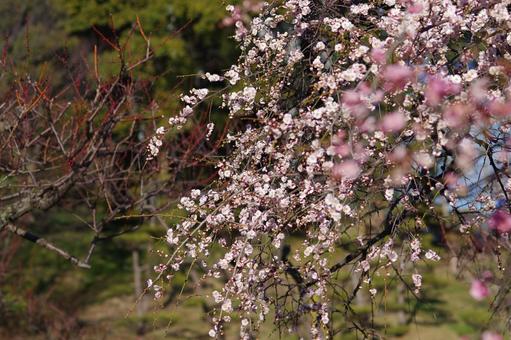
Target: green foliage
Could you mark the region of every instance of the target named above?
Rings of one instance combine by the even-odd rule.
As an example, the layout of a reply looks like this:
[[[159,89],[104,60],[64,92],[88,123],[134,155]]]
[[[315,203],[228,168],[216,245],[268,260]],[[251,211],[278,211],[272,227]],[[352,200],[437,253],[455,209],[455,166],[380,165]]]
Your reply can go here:
[[[0,318],[0,325],[5,322],[12,318],[16,318],[24,312],[27,307],[25,302],[18,296],[8,291],[6,291],[2,297],[2,309],[1,311],[3,315],[7,315],[7,318]]]
[[[5,61],[17,71],[15,73],[3,72],[0,78],[0,92],[5,93],[10,89],[11,83],[20,77],[27,75],[42,82],[51,76],[53,82],[63,84],[71,67],[63,67],[63,61],[66,57],[66,51],[76,46],[79,40],[69,36],[57,27],[63,12],[52,6],[48,0],[36,1],[0,1],[0,11],[5,14],[0,25],[1,30]]]
[[[79,37],[97,45],[100,49],[100,69],[103,74],[118,72],[118,65],[110,63],[117,58],[118,52],[113,50],[110,45],[117,43],[127,49],[124,53],[127,62],[134,62],[146,55],[146,42],[141,32],[149,39],[154,58],[143,68],[147,76],[156,78],[156,90],[168,90],[177,84],[176,75],[197,73],[205,65],[209,71],[214,71],[227,67],[234,56],[233,44],[229,42],[230,30],[223,30],[217,25],[226,14],[224,1],[216,0],[176,0],[172,1],[160,0],[103,1],[53,0],[53,6],[64,9],[66,16],[58,23],[69,36]]]
[[[465,323],[457,323],[450,325],[450,328],[456,333],[460,336],[472,335],[473,334],[478,331],[478,330]]]
[[[171,323],[182,321],[182,319],[178,315],[169,313],[165,311],[161,311],[159,312],[155,312],[139,317],[132,317],[125,319],[121,321],[121,325],[126,326],[132,329],[132,331],[136,331],[141,323],[145,324],[150,325],[151,328],[158,329],[165,328]]]
[[[410,326],[408,325],[393,325],[393,326],[386,328],[386,334],[389,336],[399,337],[403,336],[409,332]]]
[[[471,327],[476,330],[482,329],[486,328],[491,317],[491,313],[489,311],[477,308],[468,308],[460,313],[460,318],[463,322]]]

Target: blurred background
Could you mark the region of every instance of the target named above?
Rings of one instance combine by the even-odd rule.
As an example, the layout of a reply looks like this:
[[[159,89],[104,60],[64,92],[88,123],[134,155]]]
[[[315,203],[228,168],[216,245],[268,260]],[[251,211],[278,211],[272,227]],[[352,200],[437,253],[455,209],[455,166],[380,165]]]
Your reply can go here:
[[[197,127],[187,127],[182,131],[168,136],[164,146],[165,156],[159,167],[152,170],[152,176],[163,180],[170,186],[148,203],[158,211],[150,218],[141,218],[141,210],[128,209],[107,220],[103,238],[96,245],[94,256],[90,260],[91,269],[80,269],[51,252],[4,231],[0,233],[0,338],[21,339],[195,339],[208,338],[211,299],[205,298],[197,284],[197,273],[181,273],[174,278],[170,292],[156,302],[151,294],[137,301],[149,278],[154,277],[154,266],[161,262],[160,251],[165,251],[165,226],[177,223],[180,214],[176,202],[182,193],[211,181],[215,173],[207,158],[196,159],[192,156],[184,165],[172,160],[183,159],[195,137]],[[85,90],[98,78],[104,79],[120,73],[119,53],[115,46],[123,46],[123,57],[132,61],[144,59],[150,42],[151,58],[138,67],[136,73],[138,105],[133,107],[144,117],[136,129],[148,136],[168,117],[180,109],[179,95],[191,88],[205,86],[200,76],[206,72],[223,74],[237,59],[237,45],[233,38],[235,21],[247,21],[259,8],[259,1],[185,0],[48,0],[34,1],[0,0],[0,27],[3,67],[0,82],[0,96],[12,96],[11,88],[18,78],[50,79],[52,93],[63,92],[72,85]],[[418,301],[412,296],[405,296],[399,284],[382,277],[374,286],[388,292],[383,301],[376,301],[385,312],[375,318],[389,338],[430,339],[439,336],[449,340],[475,334],[486,327],[490,314],[485,305],[470,299],[467,284],[457,278],[449,262],[435,268],[425,268],[423,298]],[[33,211],[23,217],[23,226],[81,258],[85,257],[95,236],[87,226],[91,223],[90,207],[86,206],[78,192],[69,192],[66,199],[45,211]],[[221,131],[227,116],[220,110],[205,107],[206,121],[214,121]],[[357,304],[360,317],[368,320],[373,311],[370,298],[362,295]],[[94,207],[95,217],[107,215],[109,201],[97,199]],[[213,144],[200,149],[204,154],[216,148],[219,153],[226,152]],[[236,17],[232,17],[224,8],[229,4],[236,5]],[[228,328],[226,338],[236,338],[237,330]],[[299,242],[299,234],[287,241],[290,247]],[[59,96],[63,100],[76,101],[72,93]],[[278,337],[269,324],[267,334]],[[358,338],[354,331],[342,338]],[[121,124],[116,132],[121,135],[126,127]],[[435,248],[433,235],[428,246]],[[349,282],[351,277],[338,278]]]

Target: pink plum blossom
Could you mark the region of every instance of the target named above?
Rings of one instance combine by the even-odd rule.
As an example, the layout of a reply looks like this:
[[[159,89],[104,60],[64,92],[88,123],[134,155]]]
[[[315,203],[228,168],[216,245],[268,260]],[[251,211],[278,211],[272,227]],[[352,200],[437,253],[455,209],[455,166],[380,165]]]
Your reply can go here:
[[[455,128],[464,126],[469,118],[468,113],[469,115],[469,107],[459,103],[451,105],[444,111],[443,116],[445,123],[450,127]]]
[[[493,115],[497,117],[505,117],[511,115],[511,102],[503,102],[494,100],[489,103],[488,108],[489,112]]]
[[[360,95],[357,91],[349,90],[350,91],[345,91],[342,96],[342,103],[350,107],[358,105],[362,103],[360,96]]]
[[[449,81],[441,78],[435,77],[431,77],[428,82],[427,87],[425,91],[425,95],[427,100],[428,105],[435,106],[439,104],[443,99],[446,96],[457,94],[461,90],[460,86]]]
[[[403,89],[407,83],[408,83],[413,79],[414,75],[414,71],[410,67],[402,65],[395,64],[386,66],[382,74],[385,85],[385,89],[388,91],[394,91]]]
[[[507,233],[511,231],[511,215],[507,212],[503,210],[497,210],[488,220],[488,227],[491,229],[496,231],[500,233]]]
[[[405,126],[406,124],[406,118],[402,112],[396,111],[398,112],[394,112],[386,114],[383,119],[381,124],[381,128],[384,132],[388,132],[392,133],[401,131]]]
[[[386,60],[386,50],[385,50],[381,48],[375,48],[371,50],[371,57],[374,61],[375,63],[380,64],[380,65],[385,64]]]
[[[352,180],[356,179],[359,175],[361,171],[359,164],[355,161],[351,160],[346,160],[348,161],[343,161],[343,162],[334,166],[333,170],[333,174],[334,178],[341,179]]]
[[[484,282],[481,281],[476,279],[477,280],[473,280],[471,286],[470,290],[470,294],[474,299],[479,301],[483,300],[487,297],[489,296],[489,290]]]
[[[482,333],[481,340],[502,340],[504,339],[503,336],[497,333],[490,331],[486,331]]]

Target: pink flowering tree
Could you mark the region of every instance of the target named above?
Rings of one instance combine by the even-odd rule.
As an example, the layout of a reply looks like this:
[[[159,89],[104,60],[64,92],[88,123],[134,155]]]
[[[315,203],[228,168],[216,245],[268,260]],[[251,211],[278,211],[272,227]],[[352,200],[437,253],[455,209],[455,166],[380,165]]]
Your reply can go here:
[[[218,178],[210,185],[193,190],[179,202],[188,215],[179,224],[169,226],[166,240],[170,247],[148,288],[159,298],[172,280],[174,273],[196,267],[202,274],[201,282],[217,281],[223,284],[208,295],[215,307],[211,316],[210,337],[222,337],[225,324],[237,319],[242,339],[250,339],[269,318],[281,332],[294,332],[305,323],[312,338],[331,338],[355,328],[363,337],[376,336],[379,331],[370,323],[359,319],[353,306],[361,296],[376,302],[385,292],[372,283],[382,276],[399,283],[406,293],[419,300],[427,282],[422,275],[423,268],[454,259],[454,270],[472,285],[466,292],[479,301],[494,296],[492,308],[497,312],[507,308],[508,234],[511,229],[511,186],[509,164],[511,101],[511,19],[508,12],[510,0],[382,0],[360,1],[336,0],[292,0],[270,2],[249,25],[236,25],[241,54],[238,62],[222,75],[206,74],[211,89],[195,89],[182,97],[183,107],[153,139],[149,149],[154,158],[166,130],[184,127],[197,109],[221,94],[226,115],[235,123],[224,141],[226,153],[217,160]],[[216,137],[215,126],[209,123],[206,138]]]

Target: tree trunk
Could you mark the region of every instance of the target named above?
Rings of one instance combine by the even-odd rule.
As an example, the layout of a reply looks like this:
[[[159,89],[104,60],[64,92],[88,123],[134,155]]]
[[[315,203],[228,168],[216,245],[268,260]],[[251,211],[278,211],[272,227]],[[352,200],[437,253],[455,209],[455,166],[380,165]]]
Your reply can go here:
[[[145,323],[142,319],[145,311],[145,301],[143,297],[140,296],[143,294],[142,272],[142,268],[140,264],[139,250],[133,250],[132,252],[133,264],[134,282],[135,292],[134,290],[135,296],[135,302],[140,298],[140,299],[136,304],[136,314],[140,321],[137,331],[138,334],[142,335],[145,331]]]

